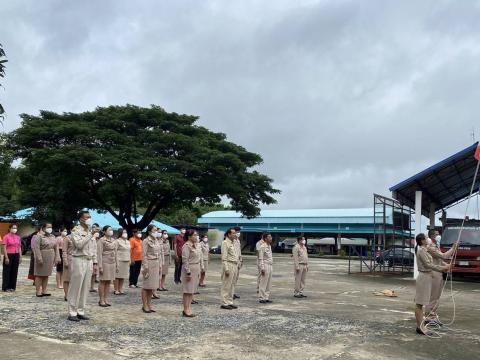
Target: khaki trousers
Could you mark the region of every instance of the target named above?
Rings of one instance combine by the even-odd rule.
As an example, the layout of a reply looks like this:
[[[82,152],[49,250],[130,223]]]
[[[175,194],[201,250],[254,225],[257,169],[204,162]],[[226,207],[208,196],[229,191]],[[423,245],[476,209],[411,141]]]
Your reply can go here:
[[[271,288],[272,269],[273,269],[271,264],[264,264],[265,271],[264,275],[262,275],[260,270],[259,294],[259,299],[262,300],[269,300]]]
[[[93,268],[93,261],[83,257],[73,257],[71,265],[71,277],[68,292],[68,304],[69,314],[72,316],[85,315],[85,305],[87,300]]]
[[[432,271],[432,284],[431,289],[430,302],[429,304],[426,308],[426,312],[427,316],[430,312],[436,313],[436,312],[438,308],[442,290],[444,284],[443,275],[442,273],[434,271]]]
[[[305,282],[307,271],[307,265],[305,264],[300,264],[299,267],[299,271],[294,270],[295,280],[295,285],[294,294],[297,295],[303,294],[303,291],[305,287]]]
[[[222,270],[222,274],[221,278],[222,280],[221,295],[222,301],[222,305],[233,305],[233,297],[235,285],[235,280],[237,276],[238,270],[238,265],[234,263],[227,263],[227,268]],[[229,272],[229,276],[225,276],[225,272],[227,269]]]

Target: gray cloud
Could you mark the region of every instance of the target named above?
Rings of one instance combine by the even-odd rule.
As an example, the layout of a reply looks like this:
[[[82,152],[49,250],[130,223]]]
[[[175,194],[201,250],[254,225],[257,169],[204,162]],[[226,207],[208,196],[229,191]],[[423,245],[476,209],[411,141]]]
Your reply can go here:
[[[10,60],[2,100],[8,112],[6,131],[19,125],[18,113],[35,113],[40,109],[59,111],[84,111],[99,105],[132,103],[141,105],[158,104],[170,111],[199,115],[201,124],[217,131],[225,132],[231,140],[261,154],[265,160],[260,169],[275,179],[275,185],[283,191],[277,207],[350,207],[371,206],[373,192],[388,194],[388,187],[470,144],[472,127],[480,137],[477,115],[479,111],[480,50],[479,1],[368,1],[281,1],[141,1],[92,1],[76,2],[54,1],[17,1],[1,3],[2,28],[0,37]]]

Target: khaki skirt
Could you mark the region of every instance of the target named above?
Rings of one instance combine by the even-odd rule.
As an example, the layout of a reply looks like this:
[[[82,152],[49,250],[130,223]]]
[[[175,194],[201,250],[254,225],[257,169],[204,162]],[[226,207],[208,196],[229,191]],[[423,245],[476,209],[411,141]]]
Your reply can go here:
[[[161,269],[161,275],[164,276],[168,275],[168,271],[169,265],[170,256],[168,255],[164,255],[163,261],[163,265]]]
[[[208,264],[209,264],[208,260],[204,260],[203,262],[204,268],[204,272],[206,273],[208,269]]]
[[[195,293],[198,286],[199,281],[200,277],[200,264],[190,264],[190,267],[191,277],[190,281],[187,281],[187,277],[184,266],[182,264],[181,276],[181,280],[183,288],[183,293],[188,294],[193,294]]]
[[[112,281],[115,279],[116,265],[115,263],[102,263],[102,268],[103,272],[101,274],[99,271],[99,280],[102,281]]]
[[[427,305],[430,303],[432,283],[432,272],[420,272],[416,280],[416,288],[415,303],[419,305]]]
[[[117,267],[117,271],[115,275],[116,279],[125,279],[129,278],[130,262],[128,261],[119,261]]]
[[[68,256],[68,264],[69,264],[68,268],[67,268],[64,263],[62,277],[63,282],[70,282],[71,276],[72,257],[73,256]]]
[[[160,272],[159,259],[151,260],[149,259],[145,261],[147,261],[148,269],[148,278],[143,277],[143,289],[150,290],[155,290],[158,288],[159,284],[159,277],[160,279],[159,272]]]
[[[53,249],[50,249],[46,250],[41,250],[41,252],[43,260],[43,264],[41,266],[38,262],[38,259],[35,258],[34,267],[34,275],[43,277],[46,276],[50,276],[52,273],[55,260],[55,250]]]

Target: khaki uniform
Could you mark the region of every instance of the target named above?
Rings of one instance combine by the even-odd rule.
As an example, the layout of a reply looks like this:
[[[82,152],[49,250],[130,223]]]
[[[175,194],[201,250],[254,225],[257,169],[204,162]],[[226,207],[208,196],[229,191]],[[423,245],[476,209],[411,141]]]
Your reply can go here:
[[[294,295],[302,295],[305,285],[305,281],[308,270],[308,254],[306,246],[297,243],[293,248],[292,251],[294,263],[294,268],[295,284]]]
[[[62,248],[63,250],[63,257],[64,267],[62,276],[64,282],[70,282],[71,274],[72,255],[73,249],[73,243],[71,239],[71,236],[66,236],[63,240]]]
[[[159,284],[159,280],[160,270],[163,264],[163,248],[158,239],[149,236],[143,240],[142,245],[143,258],[142,265],[142,269],[147,272],[143,277],[143,289],[150,290],[156,290]]]
[[[97,256],[99,272],[99,281],[111,281],[115,280],[116,268],[116,257],[117,245],[116,241],[113,237],[109,238],[103,236],[97,243]]]
[[[128,279],[129,275],[131,255],[131,248],[130,241],[121,237],[116,240],[116,270],[115,279]]]
[[[209,259],[209,247],[208,243],[201,241],[201,249],[203,257],[203,267],[205,274],[208,269]]]
[[[235,248],[239,257],[238,268],[237,274],[235,280],[235,286],[237,285],[239,277],[240,271],[243,265],[243,259],[241,253],[241,243],[239,239],[237,238],[235,238],[234,243]]]
[[[258,269],[257,278],[257,287],[256,289],[258,295],[259,291],[259,285],[261,277],[261,273],[259,263],[259,259],[258,254],[259,256],[260,247],[264,244],[264,240],[262,239],[256,243],[256,247],[257,265],[257,271]]]
[[[171,263],[170,244],[168,240],[169,239],[162,239],[161,243],[163,251],[163,263],[161,269],[161,276],[165,275],[165,277],[168,273],[168,269]]]
[[[442,272],[443,270],[441,265],[437,265],[433,263],[432,256],[428,252],[426,248],[422,247],[418,247],[416,255],[417,259],[417,263],[419,274],[416,280],[416,288],[415,303],[419,305],[430,305],[431,292],[433,279],[432,271]]]
[[[183,294],[194,294],[197,290],[200,277],[201,270],[203,266],[201,262],[202,255],[200,247],[198,244],[193,244],[188,240],[182,248],[182,263],[181,278],[183,289]],[[191,278],[187,281],[187,277]]]
[[[84,229],[80,224],[72,229],[71,238],[73,247],[72,251],[71,276],[68,294],[68,301],[69,313],[71,316],[84,315],[87,296],[93,269],[93,264],[97,264],[97,246],[96,239],[90,231]]]
[[[34,275],[41,277],[50,276],[52,273],[54,264],[60,261],[60,256],[58,247],[57,240],[54,235],[43,234],[43,236],[39,236],[33,247],[34,257]]]
[[[222,305],[233,305],[233,297],[235,285],[235,280],[237,276],[238,268],[238,264],[240,259],[235,246],[233,242],[227,237],[223,242],[221,247],[222,269],[222,273],[221,277],[222,281],[221,295],[222,299]],[[225,275],[228,270],[228,276]]]
[[[273,258],[272,253],[271,246],[265,242],[261,246],[259,252],[259,268],[260,274],[263,270],[264,274],[261,274],[259,288],[259,300],[269,300],[271,288],[271,282],[273,267]]]
[[[438,308],[442,290],[444,285],[443,274],[434,270],[432,273],[432,283],[430,303],[426,308],[426,312],[435,314]],[[432,256],[433,264],[442,266],[447,265],[443,260],[450,259],[453,253],[454,248],[452,248],[443,254],[440,249],[436,244],[432,243],[427,249],[428,253]]]

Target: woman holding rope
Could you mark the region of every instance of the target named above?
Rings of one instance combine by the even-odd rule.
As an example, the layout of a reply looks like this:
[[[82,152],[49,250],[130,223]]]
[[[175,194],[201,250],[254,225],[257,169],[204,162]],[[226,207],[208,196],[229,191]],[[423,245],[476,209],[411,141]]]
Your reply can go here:
[[[432,258],[427,249],[427,239],[425,234],[421,233],[416,236],[416,245],[415,250],[419,274],[416,281],[416,293],[415,298],[416,308],[415,313],[417,329],[416,330],[417,334],[423,335],[427,335],[422,328],[422,324],[424,320],[424,315],[423,306],[428,306],[430,303],[433,279],[433,272],[449,272],[451,265],[438,265],[434,263]]]

